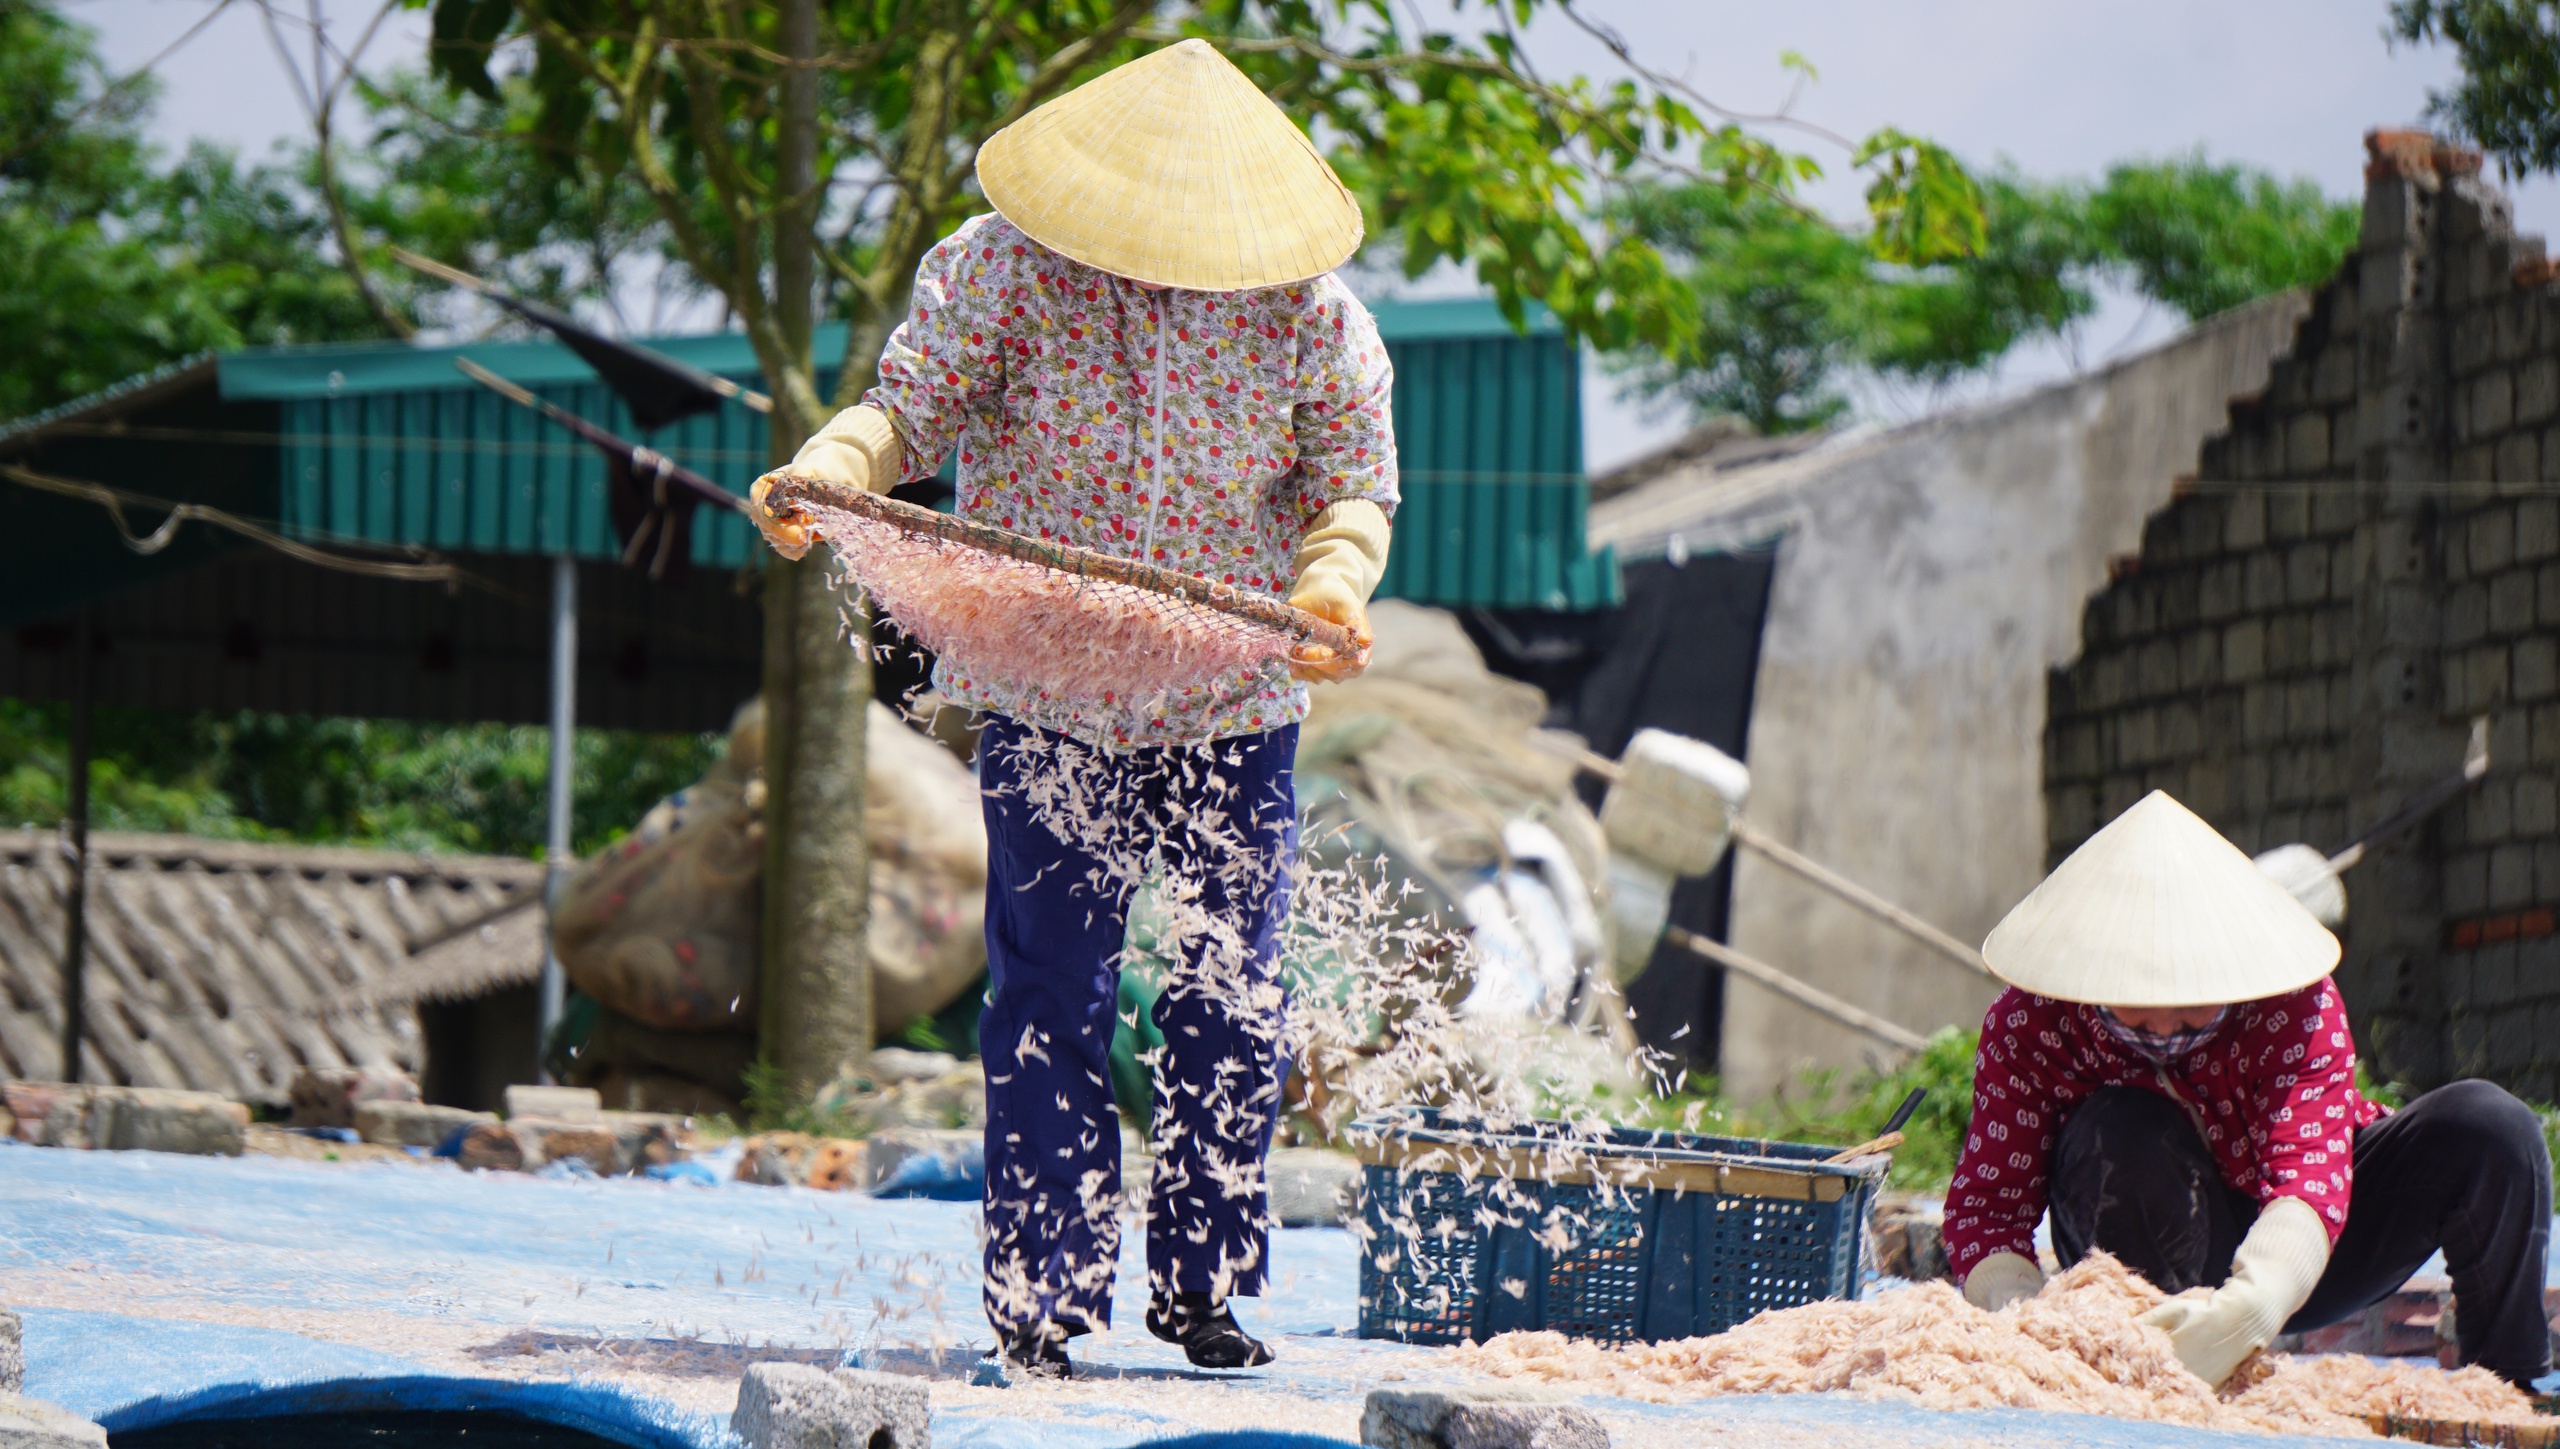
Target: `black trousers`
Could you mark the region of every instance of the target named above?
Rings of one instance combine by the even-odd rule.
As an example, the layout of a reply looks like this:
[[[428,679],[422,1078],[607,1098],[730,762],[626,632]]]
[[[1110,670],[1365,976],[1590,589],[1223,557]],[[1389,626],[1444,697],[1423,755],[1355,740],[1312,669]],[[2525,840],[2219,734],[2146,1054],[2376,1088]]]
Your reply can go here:
[[[2455,1326],[2461,1357],[2521,1386],[2550,1371],[2551,1353],[2543,1300],[2551,1211],[2551,1167],[2539,1120],[2522,1103],[2494,1084],[2472,1079],[2437,1089],[2357,1134],[2353,1148],[2354,1177],[2348,1217],[2323,1277],[2285,1331],[2305,1331],[2335,1323],[2392,1294],[2438,1249],[2444,1251],[2457,1305]],[[2254,1199],[2230,1188],[2184,1110],[2170,1098],[2138,1088],[2109,1087],[2092,1094],[2064,1124],[2051,1159],[2049,1198],[2055,1254],[2066,1265],[2102,1248],[2167,1293],[2219,1284],[2229,1276],[2235,1249],[2260,1210]]]

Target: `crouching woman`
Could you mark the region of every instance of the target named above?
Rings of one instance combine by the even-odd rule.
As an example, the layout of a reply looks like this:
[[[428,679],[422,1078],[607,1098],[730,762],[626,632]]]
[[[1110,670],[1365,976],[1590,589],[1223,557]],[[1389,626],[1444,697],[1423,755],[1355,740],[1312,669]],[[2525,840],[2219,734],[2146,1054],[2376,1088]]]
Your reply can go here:
[[[2215,1385],[2276,1336],[2335,1324],[2389,1295],[2439,1249],[2452,1279],[2460,1357],[2523,1387],[2551,1368],[2543,1301],[2551,1207],[2551,1166],[2537,1117],[2511,1095],[2486,1081],[2457,1081],[2392,1112],[2358,1092],[2352,1035],[2331,971],[2340,957],[2339,941],[2208,824],[2156,791],[2083,844],[1995,929],[1982,948],[1986,963],[2010,986],[1987,1011],[1977,1057],[1972,1121],[1949,1190],[1944,1231],[1950,1266],[1973,1304],[1994,1310],[2043,1286],[2032,1234],[2049,1208],[2054,1254],[2064,1266],[2104,1249],[2166,1293],[2210,1292],[2157,1305],[2143,1319],[2166,1330],[2185,1366]]]

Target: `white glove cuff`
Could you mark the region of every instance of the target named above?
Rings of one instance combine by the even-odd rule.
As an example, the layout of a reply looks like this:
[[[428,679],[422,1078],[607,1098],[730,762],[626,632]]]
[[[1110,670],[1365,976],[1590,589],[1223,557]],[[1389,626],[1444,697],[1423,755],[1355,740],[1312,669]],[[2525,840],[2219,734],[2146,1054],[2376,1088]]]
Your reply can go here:
[[[2019,1254],[2004,1251],[1990,1254],[1975,1264],[1964,1282],[1964,1295],[1971,1304],[1987,1311],[1995,1311],[2017,1300],[2035,1295],[2045,1284],[2045,1275],[2035,1262]]]

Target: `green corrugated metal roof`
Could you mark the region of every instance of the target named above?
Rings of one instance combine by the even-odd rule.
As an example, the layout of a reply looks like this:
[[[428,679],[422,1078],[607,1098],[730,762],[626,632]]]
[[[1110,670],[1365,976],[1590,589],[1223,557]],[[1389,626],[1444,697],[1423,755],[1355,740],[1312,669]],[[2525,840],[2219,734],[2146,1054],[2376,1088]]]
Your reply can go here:
[[[289,531],[458,550],[612,557],[617,551],[606,512],[603,460],[566,434],[471,382],[452,365],[462,355],[565,408],[638,439],[627,413],[575,355],[548,340],[443,346],[311,346],[240,352],[220,359],[223,399],[274,402],[282,417],[280,516]],[[1490,300],[1379,304],[1374,310],[1398,373],[1394,403],[1405,494],[1383,594],[1446,606],[1592,608],[1620,598],[1614,554],[1586,551],[1578,353],[1549,314],[1533,310],[1527,336],[1513,330]],[[740,493],[766,458],[766,420],[735,402],[641,440]],[[755,386],[760,374],[740,334],[649,339],[647,345],[714,373]],[[697,564],[738,567],[760,556],[742,518],[700,513],[693,538]],[[841,354],[841,324],[821,329],[816,355]]]

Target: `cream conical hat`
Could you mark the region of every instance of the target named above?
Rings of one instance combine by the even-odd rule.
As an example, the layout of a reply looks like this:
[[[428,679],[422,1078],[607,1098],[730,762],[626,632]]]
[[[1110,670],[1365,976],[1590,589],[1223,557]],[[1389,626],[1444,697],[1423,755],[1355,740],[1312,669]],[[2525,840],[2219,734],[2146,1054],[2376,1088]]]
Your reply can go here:
[[[999,213],[1034,240],[1077,261],[1135,280],[1204,291],[1232,291],[1306,280],[1336,268],[1357,249],[1363,232],[1358,205],[1309,141],[1245,75],[1207,43],[1194,38],[1131,61],[1036,109],[983,143],[976,162],[980,185]]]
[[[2172,1007],[2257,1000],[2307,986],[2328,973],[2340,958],[2340,943],[2297,900],[2215,830],[2164,792],[2155,790],[2083,843],[1994,929],[1981,947],[1985,961],[1999,978],[2031,992],[2068,1001],[2121,1006]]]

